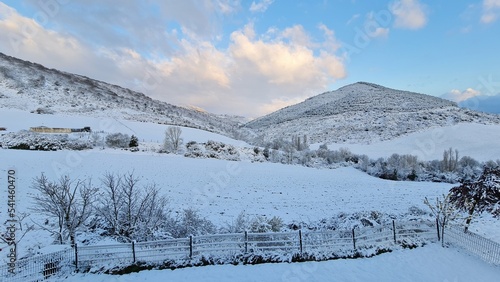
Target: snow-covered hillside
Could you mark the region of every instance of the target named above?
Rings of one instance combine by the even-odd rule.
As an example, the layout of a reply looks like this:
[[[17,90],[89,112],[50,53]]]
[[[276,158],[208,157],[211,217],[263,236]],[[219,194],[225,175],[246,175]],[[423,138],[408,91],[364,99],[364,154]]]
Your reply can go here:
[[[63,113],[70,115],[80,115],[105,118],[115,118],[146,122],[169,124],[191,127],[228,135],[232,134],[239,124],[236,118],[228,116],[218,116],[197,110],[180,107],[152,99],[144,94],[89,78],[52,69],[48,69],[41,65],[17,59],[0,53],[0,108],[18,109],[26,111],[37,112],[42,114]]]
[[[245,126],[254,130],[266,141],[280,138],[289,139],[295,135],[299,136],[306,135],[311,143],[351,143],[366,144],[378,141],[390,140],[403,135],[436,127],[448,126],[460,123],[489,124],[500,124],[500,116],[481,113],[459,108],[455,103],[431,96],[392,89],[370,83],[360,82],[342,88],[313,97],[301,103],[283,109],[250,122]]]
[[[47,115],[55,113],[109,119],[123,119],[135,121],[177,125],[201,129],[248,141],[260,145],[278,138],[289,140],[295,135],[300,136],[307,135],[310,143],[330,143],[367,144],[379,141],[391,140],[400,136],[437,127],[450,126],[459,123],[484,124],[500,124],[500,116],[476,112],[458,107],[455,103],[431,96],[392,89],[371,83],[361,82],[346,86],[334,91],[324,93],[250,122],[243,127],[244,118],[206,113],[195,108],[183,108],[152,99],[144,94],[89,78],[52,69],[48,69],[39,64],[23,61],[0,53],[0,109],[15,109]]]

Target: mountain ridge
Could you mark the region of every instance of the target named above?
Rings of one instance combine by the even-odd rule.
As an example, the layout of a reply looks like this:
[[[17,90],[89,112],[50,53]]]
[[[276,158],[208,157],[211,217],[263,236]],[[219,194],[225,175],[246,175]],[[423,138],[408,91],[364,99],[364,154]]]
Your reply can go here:
[[[406,134],[438,126],[445,126],[463,122],[479,123],[481,124],[500,123],[500,116],[481,113],[459,108],[455,102],[428,95],[401,90],[393,89],[372,83],[364,82],[357,82],[340,88],[334,91],[329,91],[307,99],[300,103],[282,109],[247,123],[245,127],[255,131],[259,138],[261,143],[266,143],[279,138],[290,139],[294,136],[307,135],[311,143],[369,143],[387,140]]]
[[[0,53],[0,106],[47,114],[54,113],[76,114],[88,116],[120,118],[131,120],[168,124],[196,128],[227,135],[232,135],[241,123],[228,116],[221,116],[201,111],[173,105],[166,102],[155,100],[142,93],[84,76],[47,68],[42,65],[26,61]]]
[[[464,122],[487,124],[500,124],[500,115],[487,114],[459,108],[456,103],[428,95],[393,89],[367,82],[359,82],[317,95],[295,105],[289,106],[249,122],[240,117],[212,114],[192,107],[186,108],[155,100],[142,93],[82,76],[47,68],[39,64],[25,61],[0,53],[0,106],[43,114],[59,113],[98,117],[105,117],[190,127],[217,133],[256,144],[262,145],[276,139],[291,140],[292,136],[307,135],[310,143],[369,143],[391,139],[417,131]]]

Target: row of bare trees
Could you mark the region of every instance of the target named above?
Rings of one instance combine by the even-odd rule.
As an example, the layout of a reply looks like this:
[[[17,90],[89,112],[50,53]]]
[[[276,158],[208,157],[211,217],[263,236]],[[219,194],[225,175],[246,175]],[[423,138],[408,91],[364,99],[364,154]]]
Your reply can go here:
[[[141,185],[139,178],[132,173],[121,175],[106,173],[100,180],[100,185],[94,185],[91,180],[72,180],[67,176],[62,177],[56,181],[51,181],[44,175],[35,178],[32,187],[38,192],[33,196],[34,202],[32,210],[56,220],[54,226],[38,224],[42,228],[51,232],[61,244],[67,242],[74,244],[77,230],[83,225],[88,223],[91,217],[111,236],[118,237],[123,241],[129,241],[140,238],[146,241],[164,223],[167,217],[166,209],[168,202],[167,198],[160,193],[160,189],[154,184]]]

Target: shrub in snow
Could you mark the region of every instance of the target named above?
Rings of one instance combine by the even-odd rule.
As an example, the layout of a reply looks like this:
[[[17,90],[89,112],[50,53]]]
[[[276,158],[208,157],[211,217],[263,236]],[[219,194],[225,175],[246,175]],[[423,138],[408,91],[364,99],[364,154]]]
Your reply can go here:
[[[129,146],[131,148],[138,147],[139,143],[138,142],[138,138],[134,135],[132,135],[130,139]]]
[[[209,158],[223,159],[228,160],[232,160],[236,161],[240,160],[239,152],[238,152],[234,146],[230,145],[224,143],[211,140],[209,140],[205,145],[206,156]]]
[[[191,141],[186,144],[186,152],[184,155],[185,157],[198,158],[205,158],[205,155],[201,147],[198,143],[194,141]]]
[[[265,147],[263,151],[263,155],[267,161],[268,159],[269,161],[270,153],[269,147]]]
[[[220,142],[210,140],[205,143],[203,147],[193,141],[188,143],[186,147],[187,152],[183,155],[187,157],[198,158],[211,158],[227,160],[234,161],[240,161],[240,154],[238,150],[234,146],[230,145]]]
[[[256,216],[250,223],[249,227],[249,231],[252,232],[261,233],[274,232],[280,232],[284,224],[283,223],[282,219],[279,217],[274,216],[273,218],[269,219],[260,216]]]
[[[92,145],[87,138],[82,137],[80,138],[71,138],[66,134],[49,134],[37,133],[23,130],[15,133],[10,133],[0,136],[0,147],[11,149],[31,150],[48,151],[55,151],[64,149],[75,150],[79,150],[92,149]]]
[[[211,234],[216,234],[216,228],[214,224],[210,221],[200,215],[199,212],[193,209],[186,209],[181,212],[177,221],[177,227],[171,230],[173,237],[178,238],[184,238],[188,237],[192,235],[195,236]]]
[[[52,109],[45,107],[40,107],[35,110],[31,111],[31,113],[44,114],[54,114],[54,111]]]
[[[114,133],[106,136],[106,145],[113,148],[125,148],[129,147],[130,141],[131,139],[129,135],[120,133]]]
[[[238,216],[231,224],[227,224],[227,225],[223,230],[224,232],[231,233],[241,233],[249,230],[250,223],[250,219],[248,215],[244,212],[241,212]]]

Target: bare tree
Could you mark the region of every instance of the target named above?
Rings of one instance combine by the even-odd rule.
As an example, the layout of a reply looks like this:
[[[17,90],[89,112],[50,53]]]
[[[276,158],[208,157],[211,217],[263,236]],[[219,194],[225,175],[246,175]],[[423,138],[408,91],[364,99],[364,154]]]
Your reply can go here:
[[[165,133],[164,148],[166,151],[176,153],[180,150],[179,149],[183,142],[183,139],[181,138],[182,130],[180,127],[173,126],[169,126],[171,127],[168,127]]]
[[[28,214],[24,213],[15,216],[15,223],[12,224],[17,224],[16,228],[14,230],[18,229],[21,233],[21,235],[20,236],[12,237],[13,234],[12,225],[6,227],[6,231],[4,233],[0,233],[0,241],[2,241],[6,244],[12,248],[14,248],[17,257],[17,247],[18,245],[26,235],[30,231],[34,230],[34,225],[23,224],[24,219],[28,218]]]
[[[450,149],[444,151],[443,156],[442,167],[442,171],[447,172],[453,172],[457,170],[459,161],[459,153],[457,149],[454,152],[452,148],[448,148]]]
[[[31,209],[36,212],[39,212],[48,216],[56,218],[58,223],[58,229],[55,233],[61,245],[69,238],[71,244],[75,244],[75,234],[77,229],[85,223],[92,213],[93,206],[92,204],[98,190],[92,186],[91,181],[73,181],[67,176],[63,176],[56,182],[49,181],[46,176],[43,174],[33,180],[32,188],[38,191],[33,198],[35,203]]]
[[[107,172],[101,180],[101,184],[103,185],[101,189],[102,194],[99,198],[100,205],[97,209],[97,211],[104,219],[108,226],[108,230],[111,236],[119,233],[120,229],[121,210],[123,198],[123,194],[121,190],[121,184],[122,178],[111,173]]]
[[[147,240],[152,238],[154,232],[168,219],[165,211],[168,201],[166,197],[160,194],[160,189],[155,184],[151,184],[144,186],[139,185],[139,179],[132,172],[121,176],[108,173],[101,179],[103,185],[100,205],[98,209],[99,214],[104,220],[111,235],[119,236],[123,241],[130,241],[136,239]]]
[[[451,194],[446,195],[442,195],[442,199],[436,198],[436,203],[431,203],[426,196],[424,203],[430,208],[432,213],[436,218],[437,223],[440,228],[440,234],[443,247],[444,245],[444,229],[448,226],[449,222],[454,220],[458,218],[460,214],[459,210],[455,206],[450,200]]]

